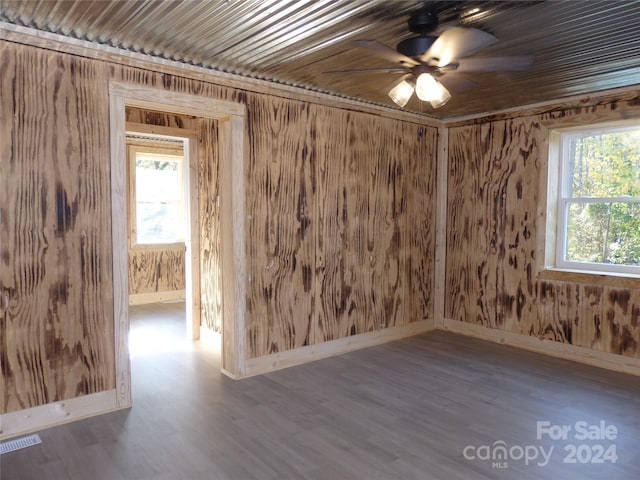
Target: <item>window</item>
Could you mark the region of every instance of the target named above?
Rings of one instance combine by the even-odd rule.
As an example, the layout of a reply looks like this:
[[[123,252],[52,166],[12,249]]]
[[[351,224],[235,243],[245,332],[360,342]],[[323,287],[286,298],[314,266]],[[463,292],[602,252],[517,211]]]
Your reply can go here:
[[[129,151],[131,192],[130,201],[130,224],[132,245],[161,244],[171,244],[184,242],[184,211],[185,207],[184,168],[184,157],[181,149],[131,145]]]
[[[604,126],[597,128],[563,131],[557,132],[559,161],[558,168],[555,266],[562,269],[588,270],[607,273],[640,274],[640,126]],[[550,180],[555,177],[550,169]]]

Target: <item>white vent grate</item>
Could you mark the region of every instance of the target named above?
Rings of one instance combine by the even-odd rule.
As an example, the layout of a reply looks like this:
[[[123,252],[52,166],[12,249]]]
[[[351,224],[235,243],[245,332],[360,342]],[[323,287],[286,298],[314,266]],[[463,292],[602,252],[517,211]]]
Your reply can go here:
[[[8,441],[0,443],[0,454],[3,454],[32,446],[42,443],[39,435],[35,434],[29,436],[18,439]]]

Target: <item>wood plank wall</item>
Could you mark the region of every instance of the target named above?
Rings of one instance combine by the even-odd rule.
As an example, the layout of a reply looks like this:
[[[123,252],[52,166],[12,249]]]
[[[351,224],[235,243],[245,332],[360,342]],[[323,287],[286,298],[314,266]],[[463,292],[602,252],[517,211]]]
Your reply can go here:
[[[246,223],[247,241],[247,273],[249,277],[246,327],[247,331],[246,351],[249,358],[291,349],[313,343],[313,308],[314,244],[313,229],[317,226],[312,222],[314,202],[313,182],[314,164],[314,108],[308,104],[248,95],[248,120],[250,151],[245,187],[248,218]]]
[[[189,130],[196,131],[198,123],[198,119],[192,116],[155,111],[140,108],[130,107],[126,107],[126,121],[134,123]]]
[[[1,228],[0,280],[3,300],[0,346],[2,366],[1,413],[13,411],[115,388],[111,257],[108,96],[105,86],[105,66],[95,62],[77,61],[71,57],[0,42],[0,94],[2,101],[0,120],[0,188]]]
[[[321,228],[316,231],[317,265],[317,317],[319,342],[365,332],[402,325],[432,317],[433,266],[434,256],[433,200],[437,130],[348,112],[330,116],[324,112],[318,116],[318,136],[323,142],[318,152],[317,181],[317,215]]]
[[[111,261],[108,82],[113,80],[247,104],[248,109],[246,174],[247,238],[247,357],[255,357],[300,346],[432,317],[435,152],[436,129],[424,126],[418,139],[418,125],[381,116],[234,89],[203,81],[0,41],[0,92],[4,103],[0,122],[3,185],[0,189],[3,225],[0,261],[2,266],[2,413],[18,410],[114,388],[114,360]],[[210,202],[205,207],[204,230],[215,213]],[[217,134],[215,127],[200,134],[213,142]],[[219,311],[219,299],[212,299],[207,309]],[[206,182],[215,182],[215,171],[209,170]],[[215,252],[215,238],[203,247]],[[216,187],[206,194],[213,200]]]
[[[136,294],[166,292],[185,290],[185,274],[184,246],[180,247],[133,249],[129,248],[129,269],[128,273],[130,294]]]
[[[486,118],[450,128],[449,144],[448,222],[445,317],[486,327],[555,341],[605,352],[640,358],[640,289],[621,286],[619,282],[581,276],[550,279],[542,275],[544,252],[544,231],[537,229],[537,212],[545,210],[546,196],[539,178],[546,178],[546,150],[548,146],[548,126],[569,126],[640,116],[638,96],[578,106],[559,106],[529,114],[525,112],[514,118]]]
[[[320,107],[304,103],[248,95],[250,152],[247,176],[247,225],[249,290],[246,347],[247,359],[390,327],[402,325],[432,317],[435,161],[437,130],[375,116]]]
[[[219,180],[218,123],[215,119],[198,118],[197,122],[199,171],[200,253],[201,322],[203,326],[218,333],[222,332],[221,258],[220,225]]]

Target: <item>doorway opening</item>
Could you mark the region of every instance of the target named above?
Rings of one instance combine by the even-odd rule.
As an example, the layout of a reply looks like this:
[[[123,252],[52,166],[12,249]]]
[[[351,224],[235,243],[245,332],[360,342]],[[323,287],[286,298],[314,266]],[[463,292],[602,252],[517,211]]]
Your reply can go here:
[[[126,117],[126,108],[130,107],[172,114],[186,115],[196,119],[217,121],[218,136],[214,151],[219,157],[219,191],[217,199],[208,198],[206,203],[219,202],[221,321],[221,368],[223,373],[235,378],[244,376],[243,336],[244,332],[245,289],[244,182],[244,143],[246,108],[240,104],[118,82],[110,82],[110,95],[112,234],[116,395],[116,408],[131,407],[131,366],[128,341],[130,326],[129,308],[128,249],[129,238],[126,212],[127,204],[126,171],[126,131],[134,131],[148,135],[183,138],[187,159],[198,159],[198,135],[184,137],[184,129],[174,133],[163,131],[152,125],[131,129]],[[185,296],[186,324],[189,338],[199,339],[201,322],[200,285],[201,249],[199,233],[200,219],[198,204],[199,167],[196,161],[189,161],[186,170],[187,184],[186,201],[189,218],[185,241]]]
[[[186,278],[187,264],[191,257],[185,254],[191,250],[189,230],[190,217],[197,216],[197,211],[190,211],[186,201],[190,188],[197,188],[188,181],[189,164],[198,162],[198,158],[189,158],[188,141],[195,141],[195,136],[178,137],[170,135],[162,135],[163,127],[154,126],[157,135],[148,133],[148,126],[128,122],[126,136],[128,242],[129,315],[130,319],[129,350],[132,359],[141,355],[157,354],[186,348],[185,339],[194,340],[199,338],[199,323],[189,322],[186,312],[185,297],[194,295],[192,278]],[[135,114],[137,110],[127,109],[127,118]],[[174,133],[167,129],[164,133]]]

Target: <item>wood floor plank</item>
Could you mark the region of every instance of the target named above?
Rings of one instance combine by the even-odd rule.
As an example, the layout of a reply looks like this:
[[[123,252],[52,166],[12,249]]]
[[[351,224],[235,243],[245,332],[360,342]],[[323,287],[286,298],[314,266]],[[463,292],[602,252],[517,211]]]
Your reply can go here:
[[[267,480],[296,479],[438,480],[501,479],[596,479],[637,480],[640,476],[638,441],[640,437],[640,378],[439,331],[239,381],[231,380],[220,373],[219,347],[204,342],[194,343],[186,340],[184,302],[132,307],[132,337],[145,340],[132,358],[133,408],[39,432],[42,444],[0,456],[0,479],[218,479]],[[509,446],[534,446],[555,449],[547,466],[527,465],[521,460],[509,459],[507,469],[493,468],[492,461],[464,458],[464,447],[491,445],[502,440]],[[548,438],[536,439],[536,421],[573,426],[582,420],[596,426],[602,420],[618,428],[616,440],[555,441]],[[618,457],[616,463],[590,464],[564,464],[565,446],[571,443],[589,447],[615,445]]]

